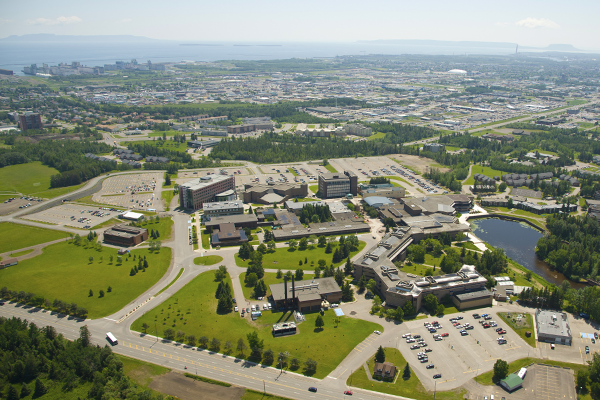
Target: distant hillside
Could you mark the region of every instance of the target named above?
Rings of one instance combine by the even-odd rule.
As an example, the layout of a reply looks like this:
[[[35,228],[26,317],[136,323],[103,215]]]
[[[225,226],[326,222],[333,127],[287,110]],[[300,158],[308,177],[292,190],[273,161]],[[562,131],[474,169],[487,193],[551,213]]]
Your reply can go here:
[[[410,40],[362,40],[357,43],[370,43],[393,44],[404,45],[447,46],[470,47],[500,48],[515,48],[517,44],[516,43],[502,42],[491,42],[469,41],[454,41],[432,40]]]
[[[66,35],[44,34],[28,34],[23,36],[14,35],[0,39],[3,42],[82,42],[154,42],[159,40],[141,36],[125,35]]]
[[[519,48],[522,49],[530,50],[534,49],[537,50],[558,51],[562,52],[567,51],[565,52],[574,51],[584,51],[574,47],[573,45],[569,44],[551,44],[546,47],[531,47],[523,46]]]

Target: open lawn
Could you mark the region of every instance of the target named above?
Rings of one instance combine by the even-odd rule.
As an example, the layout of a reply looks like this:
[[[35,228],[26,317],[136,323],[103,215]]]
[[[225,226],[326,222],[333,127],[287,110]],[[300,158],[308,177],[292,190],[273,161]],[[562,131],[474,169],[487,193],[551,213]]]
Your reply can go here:
[[[214,255],[209,255],[211,256],[206,256],[194,258],[194,264],[199,265],[209,266],[214,265],[223,261],[223,257]]]
[[[470,242],[455,242],[457,243],[453,243],[458,247],[463,247],[467,249],[467,250],[471,250],[480,252],[481,251],[474,243]]]
[[[166,273],[171,261],[171,249],[164,247],[158,252],[152,252],[148,249],[131,250],[131,257],[124,257],[121,266],[117,262],[117,249],[102,246],[102,252],[90,247],[64,242],[45,247],[41,255],[22,261],[17,265],[0,271],[0,287],[6,287],[11,290],[30,292],[50,300],[59,299],[69,303],[74,303],[87,309],[89,318],[100,318],[118,311],[156,283]],[[133,255],[147,258],[149,268],[144,272],[140,272],[130,277],[130,270],[137,265],[137,260],[133,261]],[[105,294],[104,298],[99,298],[99,290],[104,290]],[[107,292],[108,286],[112,286],[112,292]],[[90,288],[93,292],[93,297],[88,295]],[[113,255],[113,263],[108,259]],[[89,262],[89,257],[93,257],[93,261]]]
[[[173,150],[181,152],[186,152],[187,148],[187,142],[176,142],[172,140],[168,139],[165,141],[160,140],[140,141],[136,141],[128,142],[133,144],[142,143],[151,144],[156,147],[165,149],[169,150]]]
[[[172,200],[175,195],[174,191],[171,190],[161,191],[161,197],[164,201],[165,209],[165,211],[169,211],[170,209],[170,205]]]
[[[332,165],[328,163],[325,167],[328,171],[332,173],[336,173],[338,172]]]
[[[292,168],[288,168],[288,172],[292,174],[294,176],[298,176],[298,175]]]
[[[403,272],[413,274],[419,276],[426,276],[426,271],[433,267],[415,263],[411,265],[404,264],[401,269]],[[436,263],[437,268],[433,272],[433,276],[444,274],[439,267],[439,263],[440,262]]]
[[[351,375],[346,382],[348,386],[351,386],[378,392],[420,400],[430,399],[434,399],[434,393],[426,391],[418,377],[411,368],[410,378],[406,379],[402,375],[407,362],[400,352],[394,348],[384,348],[386,356],[385,361],[393,363],[397,369],[395,380],[391,382],[375,381],[370,381],[363,365]],[[435,394],[435,399],[461,399],[466,392],[464,389],[444,392],[438,390]],[[374,367],[374,355],[369,360],[367,364],[372,376]]]
[[[169,240],[171,237],[173,225],[173,221],[171,218],[163,217],[162,219],[161,217],[157,223],[155,219],[149,220],[147,219],[139,225],[143,228],[148,229],[149,235],[150,235],[151,230],[158,231],[159,235],[158,240],[165,241]],[[151,239],[151,237],[148,238]]]
[[[568,106],[573,106],[578,105],[585,104],[589,101],[585,100],[579,99],[575,99],[567,102]]]
[[[260,392],[248,389],[246,389],[245,393],[241,398],[241,400],[291,400],[291,399],[284,397],[274,395],[267,393]]]
[[[283,283],[283,276],[279,279],[276,277],[277,273],[272,273],[266,272],[263,278],[264,281],[267,286],[267,295],[264,297],[269,297],[271,294],[269,286],[272,284]],[[246,286],[244,282],[246,273],[242,273],[239,277],[242,287],[245,299],[257,299],[253,295],[253,287]],[[305,273],[304,280],[312,279],[310,278],[314,275],[306,275]],[[300,280],[295,282],[301,282]]]
[[[207,250],[210,249],[210,236],[207,232],[206,229],[202,229],[201,232],[201,241],[203,249]]]
[[[468,185],[473,185],[474,181],[473,176],[478,173],[486,176],[492,178],[494,178],[494,176],[501,176],[502,172],[491,168],[486,166],[474,165],[473,165],[471,170],[471,174],[468,178],[463,184]]]
[[[378,132],[372,135],[367,138],[368,141],[380,139],[384,139],[386,137],[386,133],[382,132]]]
[[[536,348],[535,334],[534,332],[535,328],[533,325],[533,319],[530,313],[514,313],[499,312],[498,316],[507,324],[524,340],[532,347]],[[518,319],[518,318],[521,314],[524,318]],[[528,338],[526,332],[531,332]],[[507,318],[509,314],[512,318]]]
[[[214,297],[219,283],[214,281],[214,271],[209,271],[199,275],[170,298],[155,308],[148,311],[133,323],[132,329],[141,332],[143,322],[154,327],[155,319],[161,328],[157,334],[162,337],[166,328],[184,331],[186,335],[194,335],[198,338],[205,336],[211,340],[216,337],[221,341],[221,353],[227,341],[233,345],[233,354],[245,358],[249,357],[250,351],[245,349],[242,355],[236,349],[239,338],[248,346],[246,335],[252,332],[257,332],[259,339],[264,340],[264,350],[271,349],[275,354],[286,351],[290,352],[290,359],[298,357],[302,366],[309,357],[318,362],[317,369],[313,376],[320,379],[328,375],[346,356],[357,344],[361,342],[375,330],[384,330],[380,325],[358,319],[342,317],[337,329],[333,321],[336,316],[332,310],[326,311],[324,317],[325,325],[322,330],[315,329],[315,321],[318,313],[305,314],[306,320],[298,326],[299,333],[292,336],[274,338],[271,333],[272,323],[295,320],[291,313],[264,311],[257,321],[252,321],[248,316],[241,318],[239,313],[218,314],[216,310],[218,300]],[[150,329],[148,333],[155,333]]]
[[[30,249],[28,250],[21,251],[19,252],[15,252],[11,253],[11,256],[14,257],[18,257],[26,255],[34,251],[34,249]]]
[[[0,240],[0,253],[7,252],[59,239],[64,238],[68,238],[71,234],[64,232],[14,223],[6,222],[2,222],[0,225],[0,232],[2,232],[2,240]]]
[[[31,162],[24,164],[12,165],[0,168],[0,192],[11,192],[16,194],[20,193],[24,195],[45,198],[52,198],[69,193],[82,187],[85,183],[74,186],[59,188],[50,188],[50,177],[59,173],[59,171],[41,164],[41,162]]]
[[[316,185],[311,185],[309,186],[309,190],[313,192],[315,195],[319,189],[318,184]]]
[[[329,254],[325,254],[326,247],[320,247],[316,245],[305,250],[291,249],[287,247],[281,248],[277,248],[272,251],[268,251],[263,257],[263,268],[270,269],[295,270],[299,268],[306,270],[314,270],[318,265],[318,260],[324,259],[327,265],[332,264],[332,257],[338,243],[332,243],[333,251]],[[248,268],[249,261],[241,260],[236,252],[235,258],[237,265],[243,268]],[[366,243],[363,241],[359,241],[359,247],[357,251],[351,252],[350,257],[351,258],[365,247]],[[346,261],[345,259],[341,262],[333,264],[336,267],[344,264]],[[299,265],[299,261],[302,261],[303,265]]]
[[[162,375],[170,371],[170,369],[162,366],[127,357],[122,355],[117,355],[123,364],[123,373],[145,389],[151,383],[154,377]]]

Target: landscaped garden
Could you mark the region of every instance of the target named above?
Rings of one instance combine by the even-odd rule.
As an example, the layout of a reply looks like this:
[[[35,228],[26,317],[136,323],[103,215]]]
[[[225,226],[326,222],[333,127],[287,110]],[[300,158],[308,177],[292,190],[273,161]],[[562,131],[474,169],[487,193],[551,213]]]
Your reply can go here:
[[[375,330],[384,330],[380,325],[355,318],[341,317],[337,318],[332,310],[326,311],[323,319],[325,324],[322,329],[316,328],[315,323],[319,313],[304,314],[307,320],[298,325],[298,331],[296,335],[274,338],[271,333],[272,325],[277,322],[295,321],[292,313],[277,311],[262,311],[262,315],[254,322],[247,313],[243,319],[238,312],[217,313],[218,300],[215,296],[219,284],[215,279],[215,271],[208,271],[199,275],[164,302],[146,313],[133,323],[132,328],[137,331],[144,332],[144,323],[148,326],[148,334],[154,334],[154,322],[158,323],[158,336],[164,337],[165,329],[181,330],[185,337],[192,335],[198,340],[204,336],[212,342],[215,337],[219,343],[219,352],[232,354],[244,358],[250,358],[247,335],[256,331],[259,339],[264,341],[263,348],[265,352],[270,348],[274,353],[276,358],[279,352],[289,352],[290,365],[293,359],[299,362],[298,372],[304,372],[321,379],[333,371],[353,348]],[[316,361],[317,367],[315,372],[304,371],[305,362],[310,359]],[[241,351],[238,345],[240,338],[244,344]],[[228,277],[224,281],[231,285]]]
[[[530,313],[514,313],[499,312],[498,316],[507,324],[524,340],[532,347],[536,348],[536,343],[534,333],[533,319]]]

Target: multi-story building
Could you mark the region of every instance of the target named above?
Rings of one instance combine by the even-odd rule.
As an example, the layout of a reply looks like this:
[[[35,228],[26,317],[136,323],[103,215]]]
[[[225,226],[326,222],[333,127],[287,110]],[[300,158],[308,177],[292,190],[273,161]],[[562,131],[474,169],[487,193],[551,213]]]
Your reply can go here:
[[[214,217],[243,214],[244,210],[242,201],[225,201],[221,202],[216,202],[204,203],[203,207],[204,213],[204,217]]]
[[[43,125],[40,114],[31,112],[26,112],[26,113],[19,115],[19,126],[22,131],[26,131],[30,129],[43,129]]]
[[[345,131],[347,134],[366,137],[371,136],[372,132],[372,128],[363,126],[364,125],[358,124],[347,124],[345,127]]]
[[[352,171],[344,171],[344,173],[324,173],[319,175],[318,184],[322,198],[326,198],[343,197],[349,194],[356,196],[358,184],[357,176]]]
[[[231,190],[235,190],[235,179],[233,176],[221,175],[209,175],[200,178],[191,180],[179,186],[179,193],[180,205],[187,209],[201,209],[205,203],[213,202],[217,196],[224,192]]]

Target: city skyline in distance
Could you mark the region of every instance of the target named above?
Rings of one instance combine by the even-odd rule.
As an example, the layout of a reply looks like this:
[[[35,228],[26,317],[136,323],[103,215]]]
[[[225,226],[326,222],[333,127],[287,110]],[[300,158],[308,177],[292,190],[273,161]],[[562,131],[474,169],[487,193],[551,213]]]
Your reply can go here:
[[[581,50],[592,51],[600,49],[597,41],[600,31],[593,18],[600,13],[600,3],[584,0],[578,0],[568,6],[580,13],[568,12],[563,2],[534,0],[525,3],[510,0],[499,5],[484,5],[480,2],[462,1],[453,3],[434,1],[426,3],[378,1],[367,4],[356,0],[321,2],[312,0],[285,3],[269,0],[250,2],[235,0],[208,3],[204,2],[178,1],[166,3],[152,0],[146,2],[134,1],[126,2],[106,1],[101,6],[68,0],[51,3],[36,0],[25,4],[17,2],[6,4],[0,22],[0,39],[15,35],[42,34],[71,35],[131,35],[163,40],[215,42],[308,42],[325,43],[385,40],[428,40],[502,42],[516,43],[520,46],[542,48],[552,44],[569,44]]]

